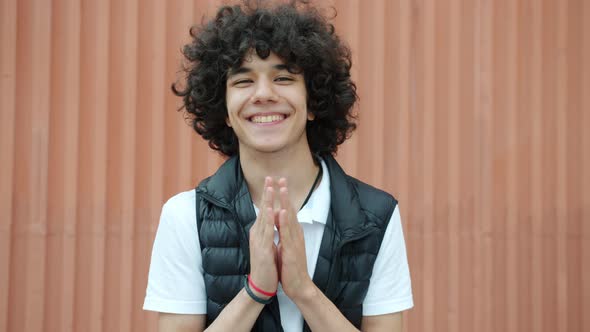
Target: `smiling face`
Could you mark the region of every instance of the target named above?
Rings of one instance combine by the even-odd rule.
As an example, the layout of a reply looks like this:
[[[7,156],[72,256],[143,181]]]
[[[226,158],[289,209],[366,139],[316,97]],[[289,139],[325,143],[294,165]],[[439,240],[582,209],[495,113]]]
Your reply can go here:
[[[297,151],[301,149],[309,150],[305,129],[307,120],[312,119],[313,115],[307,112],[306,88],[303,75],[289,72],[284,62],[276,55],[272,53],[265,59],[261,59],[255,52],[250,52],[246,57],[240,68],[229,72],[227,81],[226,100],[228,113],[227,124],[232,127],[238,139],[240,154],[257,152],[272,153],[284,151]]]

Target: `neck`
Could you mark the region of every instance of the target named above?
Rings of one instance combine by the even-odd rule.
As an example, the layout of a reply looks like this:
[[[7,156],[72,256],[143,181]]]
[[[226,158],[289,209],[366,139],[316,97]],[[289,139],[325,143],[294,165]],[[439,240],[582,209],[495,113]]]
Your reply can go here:
[[[269,153],[242,153],[245,151],[240,150],[240,161],[243,173],[253,201],[258,207],[260,202],[265,177],[270,176],[275,180],[275,186],[279,178],[283,177],[287,179],[290,199],[294,208],[298,210],[310,191],[312,185],[317,176],[320,166],[315,164],[311,152],[307,149],[304,151],[285,151]],[[278,208],[278,197],[275,197],[275,208]],[[275,187],[275,193],[278,193],[278,187]]]

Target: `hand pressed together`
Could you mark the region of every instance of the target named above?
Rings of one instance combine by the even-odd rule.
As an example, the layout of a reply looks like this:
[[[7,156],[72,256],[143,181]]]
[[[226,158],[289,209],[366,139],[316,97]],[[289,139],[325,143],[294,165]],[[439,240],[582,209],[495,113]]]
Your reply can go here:
[[[266,291],[272,292],[276,290],[280,281],[286,295],[295,301],[297,297],[301,296],[314,286],[313,282],[309,276],[307,269],[307,261],[303,231],[297,219],[296,211],[290,202],[287,181],[284,177],[278,181],[279,191],[278,196],[274,191],[272,178],[266,177],[259,216],[250,230],[250,242],[251,276],[252,280],[257,286]],[[274,225],[279,230],[279,245],[274,245]],[[274,201],[278,198],[281,208],[277,211],[273,211]]]
[[[269,292],[274,292],[278,287],[278,281],[279,281],[277,265],[277,247],[274,243],[274,224],[275,214],[273,210],[274,196],[274,191],[271,177],[266,177],[260,207],[260,212],[250,231],[249,243],[250,247],[251,278],[258,287]],[[257,294],[262,298],[269,297],[262,294]]]
[[[286,295],[294,301],[297,297],[306,293],[305,290],[313,287],[313,283],[309,276],[307,269],[307,262],[303,230],[297,219],[297,213],[290,202],[286,178],[279,179],[279,196],[281,208],[275,221],[275,225],[279,231],[278,256],[280,281]]]

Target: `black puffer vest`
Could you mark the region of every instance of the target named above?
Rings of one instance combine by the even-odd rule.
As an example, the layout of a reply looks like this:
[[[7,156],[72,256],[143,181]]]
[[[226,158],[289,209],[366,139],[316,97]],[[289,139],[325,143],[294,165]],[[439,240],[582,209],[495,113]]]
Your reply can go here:
[[[398,202],[392,196],[346,175],[334,159],[329,156],[323,158],[327,165],[330,178],[331,205],[321,244],[313,281],[353,325],[360,329],[362,315],[362,304],[368,289],[374,263],[389,220]],[[237,157],[233,157],[224,163],[214,175],[202,181],[196,189],[197,222],[202,252],[202,260],[207,297],[207,327],[243,287],[244,276],[250,272],[248,232],[256,218],[251,198]],[[251,331],[282,331],[277,299],[264,307]],[[309,331],[308,325],[304,323],[304,331]]]

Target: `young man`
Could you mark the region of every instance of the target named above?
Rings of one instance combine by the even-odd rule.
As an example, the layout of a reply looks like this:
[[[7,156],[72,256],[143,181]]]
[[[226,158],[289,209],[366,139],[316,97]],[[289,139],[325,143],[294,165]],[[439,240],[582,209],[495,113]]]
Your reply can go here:
[[[172,87],[176,94],[183,97],[185,110],[192,116],[193,127],[211,146],[229,158],[214,175],[204,180],[197,188],[174,196],[164,206],[154,245],[144,309],[160,312],[159,331],[358,331],[401,331],[401,312],[413,306],[409,273],[397,201],[390,195],[346,175],[332,156],[355,127],[351,110],[357,98],[355,85],[350,78],[350,52],[333,32],[333,27],[314,9],[290,4],[256,8],[238,6],[221,8],[214,20],[191,32],[194,41],[185,47],[184,54],[189,62],[186,84],[182,89]]]

